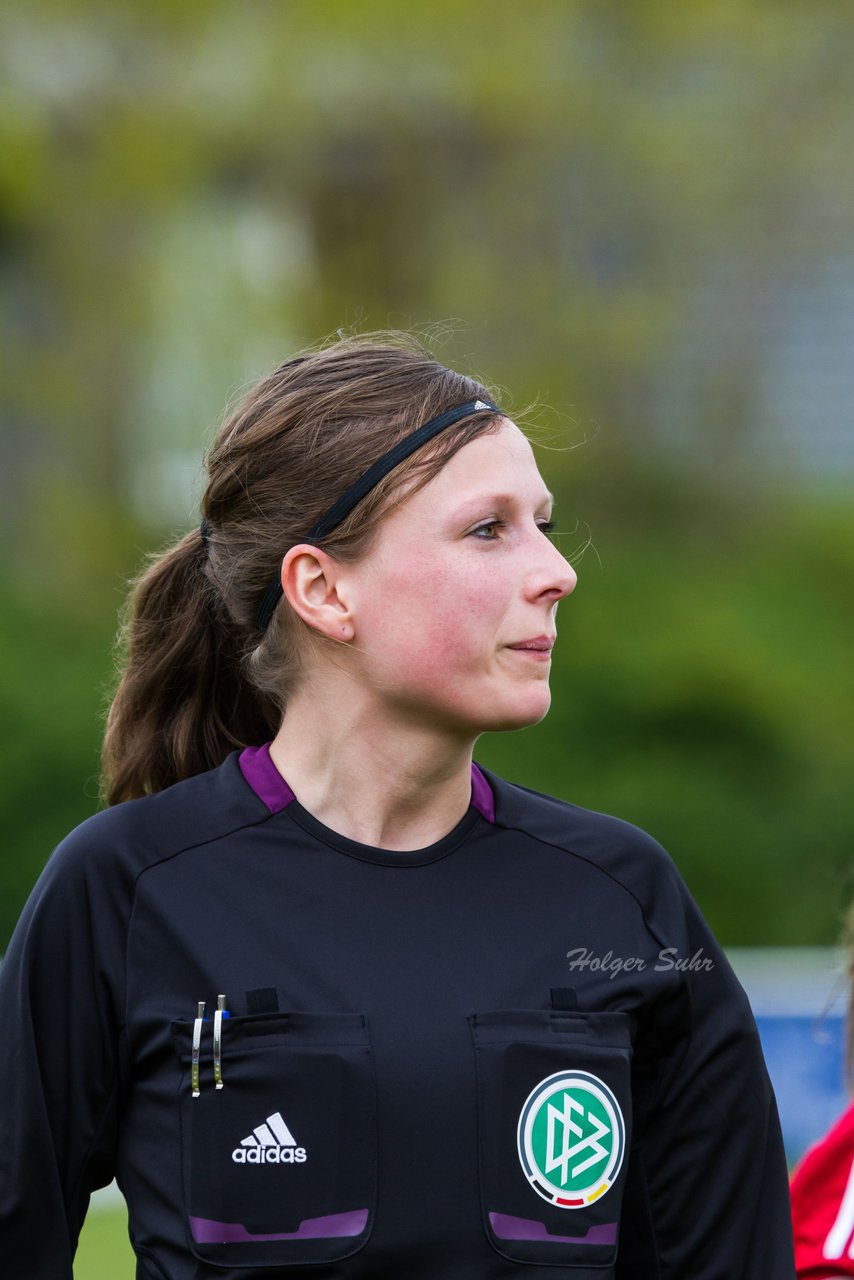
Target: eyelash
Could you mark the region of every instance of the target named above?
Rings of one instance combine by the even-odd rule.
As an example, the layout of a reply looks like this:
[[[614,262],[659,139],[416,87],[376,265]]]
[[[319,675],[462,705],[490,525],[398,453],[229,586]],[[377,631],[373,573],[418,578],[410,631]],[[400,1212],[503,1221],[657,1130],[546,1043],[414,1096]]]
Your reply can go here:
[[[489,528],[504,528],[507,522],[498,518],[484,523],[471,531],[473,535],[479,533],[482,529]],[[555,531],[557,526],[555,521],[550,520],[540,523],[538,526],[545,535],[548,535]],[[493,541],[495,538],[482,538],[483,541]]]

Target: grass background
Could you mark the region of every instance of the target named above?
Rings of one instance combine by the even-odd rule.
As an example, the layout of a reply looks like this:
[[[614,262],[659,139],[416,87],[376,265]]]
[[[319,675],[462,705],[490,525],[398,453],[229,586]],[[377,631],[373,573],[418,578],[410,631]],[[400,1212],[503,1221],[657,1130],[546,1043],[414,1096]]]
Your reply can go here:
[[[127,1215],[124,1205],[90,1209],[82,1231],[74,1266],[75,1280],[133,1280],[135,1272],[135,1257],[129,1241]]]

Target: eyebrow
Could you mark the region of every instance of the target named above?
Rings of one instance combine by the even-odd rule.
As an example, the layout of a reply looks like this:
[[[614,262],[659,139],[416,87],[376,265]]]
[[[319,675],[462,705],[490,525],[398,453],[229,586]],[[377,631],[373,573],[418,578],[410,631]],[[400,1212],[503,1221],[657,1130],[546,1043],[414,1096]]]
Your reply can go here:
[[[519,501],[518,495],[503,493],[487,493],[474,496],[463,503],[460,508],[460,514],[472,507],[494,504],[499,505],[511,505]],[[555,497],[550,491],[546,490],[545,499],[553,505],[555,501]]]

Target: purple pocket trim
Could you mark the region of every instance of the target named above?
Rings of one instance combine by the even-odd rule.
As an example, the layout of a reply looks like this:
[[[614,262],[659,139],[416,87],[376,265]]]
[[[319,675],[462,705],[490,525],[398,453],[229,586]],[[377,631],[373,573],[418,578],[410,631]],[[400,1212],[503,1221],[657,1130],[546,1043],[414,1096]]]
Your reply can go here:
[[[342,1213],[306,1219],[301,1222],[296,1232],[285,1232],[256,1234],[249,1232],[243,1224],[223,1222],[190,1216],[189,1221],[194,1241],[201,1244],[210,1244],[338,1237],[356,1237],[364,1231],[368,1218],[369,1209],[360,1209]]]
[[[489,1218],[494,1234],[501,1239],[524,1240],[595,1245],[614,1245],[617,1239],[617,1222],[591,1226],[583,1236],[558,1235],[550,1233],[543,1222],[490,1212]]]

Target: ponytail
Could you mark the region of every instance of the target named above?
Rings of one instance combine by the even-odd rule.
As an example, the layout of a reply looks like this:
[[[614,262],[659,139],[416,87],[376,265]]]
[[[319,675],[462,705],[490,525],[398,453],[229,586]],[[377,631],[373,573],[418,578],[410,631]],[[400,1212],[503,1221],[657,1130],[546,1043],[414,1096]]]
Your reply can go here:
[[[250,684],[242,671],[239,639],[206,572],[208,552],[197,528],[146,567],[133,582],[120,627],[118,646],[125,658],[124,671],[108,714],[102,752],[102,802],[110,805],[156,791],[219,764],[233,748],[264,742],[275,735],[280,719],[275,703]]]

